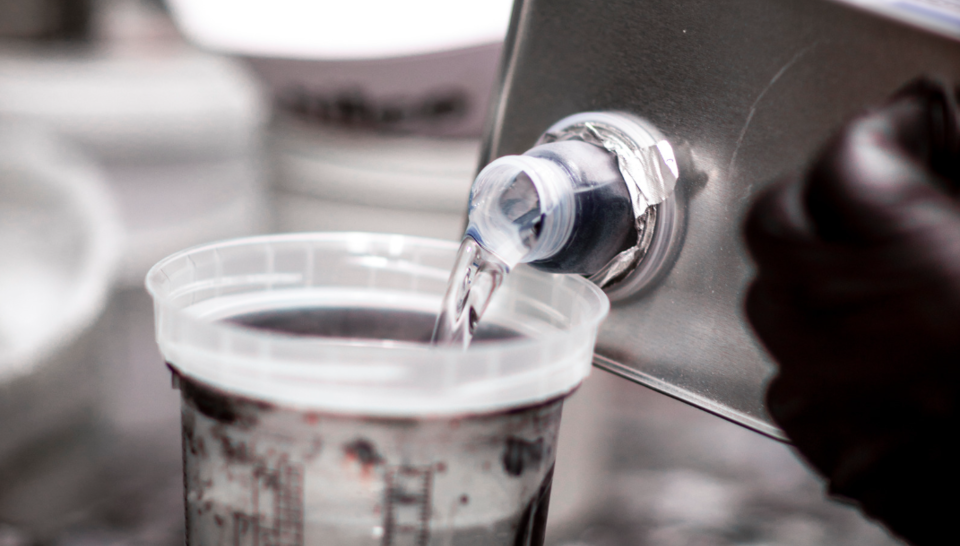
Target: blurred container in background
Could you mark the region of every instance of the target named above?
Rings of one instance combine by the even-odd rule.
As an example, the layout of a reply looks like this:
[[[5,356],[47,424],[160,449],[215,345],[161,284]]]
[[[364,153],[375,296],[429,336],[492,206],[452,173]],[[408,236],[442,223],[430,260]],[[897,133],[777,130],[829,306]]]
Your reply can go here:
[[[89,31],[82,40],[65,41],[56,36],[25,36],[0,42],[0,128],[13,123],[47,126],[98,167],[104,186],[116,204],[116,265],[97,280],[104,285],[96,325],[75,340],[38,339],[38,370],[58,370],[8,384],[0,402],[0,466],[4,461],[6,445],[24,446],[0,475],[0,523],[12,524],[24,541],[105,543],[115,540],[154,544],[182,542],[182,484],[180,466],[179,402],[153,338],[152,306],[142,284],[148,267],[169,253],[201,242],[261,232],[265,223],[260,135],[267,107],[258,86],[239,62],[196,50],[182,40],[158,1],[104,0],[91,3]],[[35,309],[49,300],[49,293],[32,294],[7,276],[0,278],[0,306],[6,311],[11,300]],[[53,222],[22,242],[40,246],[74,236],[69,225]],[[47,443],[34,450],[31,433],[41,421],[58,434],[92,440]],[[24,201],[7,192],[0,199],[4,212],[26,210]],[[18,156],[17,137],[0,142],[0,154]],[[23,399],[42,410],[36,417],[24,410]],[[61,171],[79,176],[84,169],[67,165]],[[38,284],[44,278],[34,274],[29,279]],[[82,251],[76,244],[67,257]],[[65,299],[52,300],[62,310]]]
[[[462,236],[466,201],[475,171],[480,140],[469,138],[444,139],[324,126],[285,116],[277,116],[269,130],[268,139],[274,175],[272,208],[276,231],[350,231],[393,232],[455,240]]]
[[[103,313],[115,274],[121,244],[118,214],[102,173],[79,153],[43,127],[0,121],[0,303],[0,509],[0,519],[28,527],[41,537],[55,532],[65,522],[57,517],[82,509],[95,483],[94,471],[98,461],[97,430],[103,392],[97,346],[105,334]]]
[[[103,342],[107,367],[112,370],[106,395],[108,421],[123,428],[163,423],[172,430],[179,417],[178,399],[162,387],[166,374],[152,339],[152,310],[142,284],[147,270],[159,259],[180,249],[211,240],[256,233],[264,228],[260,134],[265,111],[257,85],[236,62],[192,49],[179,38],[167,16],[153,3],[120,0],[98,3],[92,39],[81,48],[58,44],[8,44],[0,50],[0,117],[42,122],[62,133],[101,165],[120,208],[123,237],[123,250],[116,291],[110,303],[108,317],[110,334]]]
[[[160,258],[176,250],[212,239],[252,232],[259,229],[260,195],[259,128],[263,114],[256,87],[241,68],[228,60],[194,51],[174,42],[167,51],[153,54],[131,51],[96,52],[65,50],[0,50],[0,117],[44,122],[72,140],[101,164],[121,202],[126,238],[122,279],[125,285],[140,285],[147,269]]]
[[[477,166],[482,128],[497,72],[506,18],[501,21],[500,33],[484,38],[490,42],[462,47],[439,40],[423,44],[417,54],[403,55],[406,34],[398,32],[423,14],[416,10],[399,18],[390,38],[380,37],[381,49],[371,50],[368,44],[357,43],[354,50],[346,48],[347,35],[364,32],[365,19],[342,25],[327,47],[306,53],[317,56],[309,60],[246,55],[248,63],[267,86],[273,98],[275,116],[267,134],[268,152],[275,175],[272,187],[274,227],[279,231],[353,230],[389,232],[458,240],[462,236],[466,203]],[[476,24],[492,24],[487,20],[475,21],[442,19],[427,35],[437,34],[438,28],[458,27],[470,34]],[[491,5],[489,11],[495,13],[504,6]],[[329,58],[330,54],[349,58]]]
[[[490,5],[488,12],[503,10],[498,34],[490,28],[486,43],[463,45],[440,39],[424,42],[415,54],[404,54],[409,36],[401,31],[425,15],[417,8],[399,18],[389,36],[380,36],[378,50],[358,41],[349,49],[353,34],[367,32],[365,19],[348,18],[316,48],[289,53],[310,55],[305,58],[275,58],[249,53],[244,55],[249,65],[266,85],[272,97],[275,114],[266,139],[274,173],[273,190],[274,227],[279,231],[359,230],[421,235],[456,240],[462,236],[465,207],[479,158],[480,136],[496,77],[508,6]],[[478,25],[492,25],[488,18],[473,22],[450,14],[451,19],[443,18],[424,36],[431,36],[448,27],[462,28],[465,34],[479,34]],[[373,10],[383,2],[367,2]]]

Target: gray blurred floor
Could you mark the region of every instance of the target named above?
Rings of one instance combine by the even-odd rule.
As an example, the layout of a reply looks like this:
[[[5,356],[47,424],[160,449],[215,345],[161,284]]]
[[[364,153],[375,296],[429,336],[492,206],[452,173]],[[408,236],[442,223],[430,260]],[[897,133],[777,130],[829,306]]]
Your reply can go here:
[[[780,545],[784,546],[843,545],[875,546],[900,544],[878,526],[864,520],[854,508],[825,499],[822,482],[801,463],[789,447],[634,384],[620,380],[610,401],[616,411],[612,429],[611,477],[606,499],[578,528],[547,539],[554,546],[625,546],[630,545],[675,546]]]

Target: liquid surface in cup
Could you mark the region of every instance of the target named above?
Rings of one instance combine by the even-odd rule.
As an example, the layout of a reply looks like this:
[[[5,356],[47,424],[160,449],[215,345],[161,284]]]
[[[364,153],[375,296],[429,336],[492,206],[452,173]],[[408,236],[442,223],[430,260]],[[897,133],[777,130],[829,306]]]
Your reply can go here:
[[[298,308],[260,311],[230,317],[225,321],[244,326],[288,335],[354,339],[368,339],[423,343],[430,343],[436,319],[434,314],[411,310],[402,310],[385,308],[315,307]],[[485,323],[474,331],[473,339],[477,341],[491,341],[518,338],[523,336],[514,330],[492,323]]]

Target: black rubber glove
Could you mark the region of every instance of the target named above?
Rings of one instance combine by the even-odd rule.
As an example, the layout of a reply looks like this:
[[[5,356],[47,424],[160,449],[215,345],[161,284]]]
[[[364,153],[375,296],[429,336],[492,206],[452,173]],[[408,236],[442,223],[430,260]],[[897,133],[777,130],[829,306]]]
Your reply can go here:
[[[747,218],[747,243],[757,265],[757,276],[750,288],[746,306],[751,324],[780,367],[767,392],[768,410],[807,461],[828,479],[831,494],[855,501],[867,515],[882,522],[896,534],[917,545],[954,543],[960,502],[958,407],[960,403],[960,184],[960,131],[954,94],[935,82],[921,79],[898,93],[889,103],[848,123],[827,145],[804,175],[783,181],[759,197]]]

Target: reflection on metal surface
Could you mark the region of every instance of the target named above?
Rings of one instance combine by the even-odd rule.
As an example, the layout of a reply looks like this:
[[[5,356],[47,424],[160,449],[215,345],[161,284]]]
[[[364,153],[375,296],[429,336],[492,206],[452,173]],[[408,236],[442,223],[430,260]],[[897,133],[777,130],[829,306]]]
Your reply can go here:
[[[884,16],[955,38],[960,37],[960,3],[956,0],[835,0],[877,13]]]
[[[642,211],[667,199],[673,192],[678,176],[676,160],[671,146],[656,133],[653,127],[632,116],[609,113],[584,113],[565,118],[547,130],[538,143],[575,139],[601,146],[616,156],[620,170],[627,182],[636,211]]]
[[[608,3],[601,11],[589,0],[527,0],[517,6],[504,61],[503,87],[490,124],[483,160],[526,151],[552,123],[581,110],[627,111],[647,120],[662,131],[677,151],[680,169],[676,192],[683,246],[669,263],[669,274],[649,290],[616,303],[599,336],[597,352],[607,368],[773,437],[779,434],[764,410],[764,387],[775,367],[743,318],[742,299],[752,269],[739,235],[742,218],[753,196],[776,178],[798,170],[843,120],[882,100],[922,72],[953,80],[960,76],[960,43],[847,5],[825,0],[730,0],[722,3],[641,1]]]
[[[771,438],[784,442],[788,440],[784,433],[766,421],[756,419],[748,414],[736,414],[729,409],[705,397],[700,397],[678,388],[674,385],[644,372],[624,365],[600,355],[595,355],[593,363],[596,367],[624,378],[643,384],[656,391],[666,395],[695,405],[708,412],[729,420],[746,426]]]

